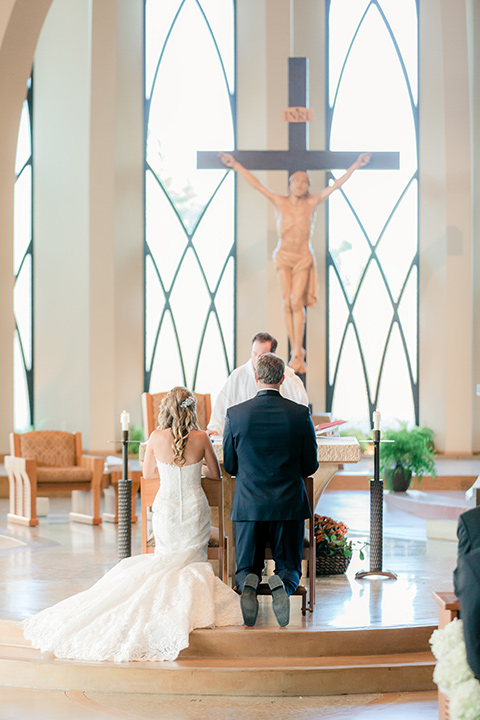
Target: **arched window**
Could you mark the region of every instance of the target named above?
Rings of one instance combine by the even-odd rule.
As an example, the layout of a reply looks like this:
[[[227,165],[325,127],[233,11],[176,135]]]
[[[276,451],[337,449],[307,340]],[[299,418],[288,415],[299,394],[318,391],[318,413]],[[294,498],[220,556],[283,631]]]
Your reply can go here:
[[[327,288],[327,408],[365,429],[370,427],[372,412],[378,406],[385,424],[394,425],[397,420],[418,424],[418,34],[418,0],[327,0],[328,56],[327,85],[327,140],[329,150],[400,151],[400,170],[357,172],[341,190],[330,197],[328,209]]]
[[[196,170],[196,151],[235,147],[235,8],[233,0],[145,0],[145,122],[146,134],[145,169],[145,390],[161,391],[182,383],[193,389],[215,395],[234,365],[235,311],[234,174],[221,170]]]
[[[14,310],[15,320],[14,353],[14,430],[27,430],[33,423],[33,266],[33,212],[32,149],[32,83],[30,77],[26,99],[23,105],[19,129],[15,168],[16,177],[14,196]]]

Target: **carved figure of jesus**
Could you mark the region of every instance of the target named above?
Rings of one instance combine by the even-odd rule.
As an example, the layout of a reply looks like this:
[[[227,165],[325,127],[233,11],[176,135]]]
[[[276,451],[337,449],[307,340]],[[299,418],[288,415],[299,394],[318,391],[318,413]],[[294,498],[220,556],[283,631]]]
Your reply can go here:
[[[289,179],[289,188],[287,196],[276,194],[263,185],[257,178],[229,153],[219,153],[219,157],[225,165],[237,172],[256,190],[262,193],[275,206],[278,241],[273,257],[279,275],[283,297],[285,322],[291,348],[291,356],[289,364],[296,373],[306,373],[305,350],[302,346],[305,326],[305,307],[314,305],[317,298],[317,278],[315,258],[311,242],[315,221],[317,206],[328,199],[331,193],[343,185],[355,170],[368,164],[371,158],[370,153],[362,153],[340,178],[317,194],[310,194],[310,181],[308,173],[302,171],[294,172]]]

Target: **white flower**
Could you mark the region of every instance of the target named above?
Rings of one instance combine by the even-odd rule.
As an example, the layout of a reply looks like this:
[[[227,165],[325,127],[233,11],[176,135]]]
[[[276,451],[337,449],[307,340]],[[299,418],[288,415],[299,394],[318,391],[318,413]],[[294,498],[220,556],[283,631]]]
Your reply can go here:
[[[460,684],[453,690],[449,699],[449,710],[451,720],[480,720],[480,682],[473,677],[471,679]]]
[[[430,639],[432,651],[437,659],[434,675],[434,681],[449,700],[449,715],[451,720],[480,720],[480,682],[476,680],[467,662],[463,632],[463,624],[461,620],[455,619],[443,628],[435,631]]]
[[[450,654],[452,647],[464,643],[463,632],[463,624],[459,619],[455,618],[455,619],[442,628],[434,631],[430,639],[430,643],[432,647],[432,651],[436,658],[440,659],[444,656]]]

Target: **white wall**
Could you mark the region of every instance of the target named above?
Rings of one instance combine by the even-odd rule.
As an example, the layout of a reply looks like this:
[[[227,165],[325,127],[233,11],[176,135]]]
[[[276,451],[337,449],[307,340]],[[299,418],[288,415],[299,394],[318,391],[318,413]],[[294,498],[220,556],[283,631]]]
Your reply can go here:
[[[35,108],[34,119],[35,165],[35,426],[83,431],[84,445],[92,449],[113,450],[107,442],[119,435],[119,414],[124,407],[130,410],[133,422],[140,423],[140,395],[142,391],[143,323],[142,107],[141,4],[114,0],[73,0],[54,2],[44,26],[35,58]]]
[[[472,224],[474,183],[471,167],[475,130],[471,125],[472,98],[469,74],[466,5],[452,0],[428,0],[421,4],[421,41],[420,214],[420,408],[421,422],[435,429],[438,447],[448,452],[468,453],[480,449],[480,439],[475,428],[478,421],[478,403],[474,395],[474,377],[478,372],[473,363],[474,341],[474,288],[472,274],[475,230]]]
[[[15,174],[15,156],[21,112],[27,89],[27,81],[30,75],[34,52],[40,30],[51,0],[4,0],[0,5],[0,199],[0,403],[0,454],[8,451],[8,437],[13,428],[13,339],[14,327],[13,304],[13,202]]]

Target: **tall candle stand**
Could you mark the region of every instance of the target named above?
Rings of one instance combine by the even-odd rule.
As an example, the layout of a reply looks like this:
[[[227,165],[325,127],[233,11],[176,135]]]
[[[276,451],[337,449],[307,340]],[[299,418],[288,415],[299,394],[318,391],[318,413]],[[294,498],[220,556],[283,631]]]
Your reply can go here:
[[[369,563],[369,570],[358,571],[354,578],[358,580],[373,576],[383,576],[393,580],[397,580],[397,575],[390,571],[383,570],[383,480],[380,476],[380,444],[381,440],[380,421],[380,414],[377,409],[374,414],[374,429],[373,433],[374,453],[374,477],[370,481],[370,540]]]
[[[118,484],[118,555],[120,560],[131,556],[131,528],[132,506],[132,482],[129,478],[128,465],[129,423],[129,414],[124,410],[121,415],[122,432],[123,436],[122,443],[122,458],[123,472]]]

